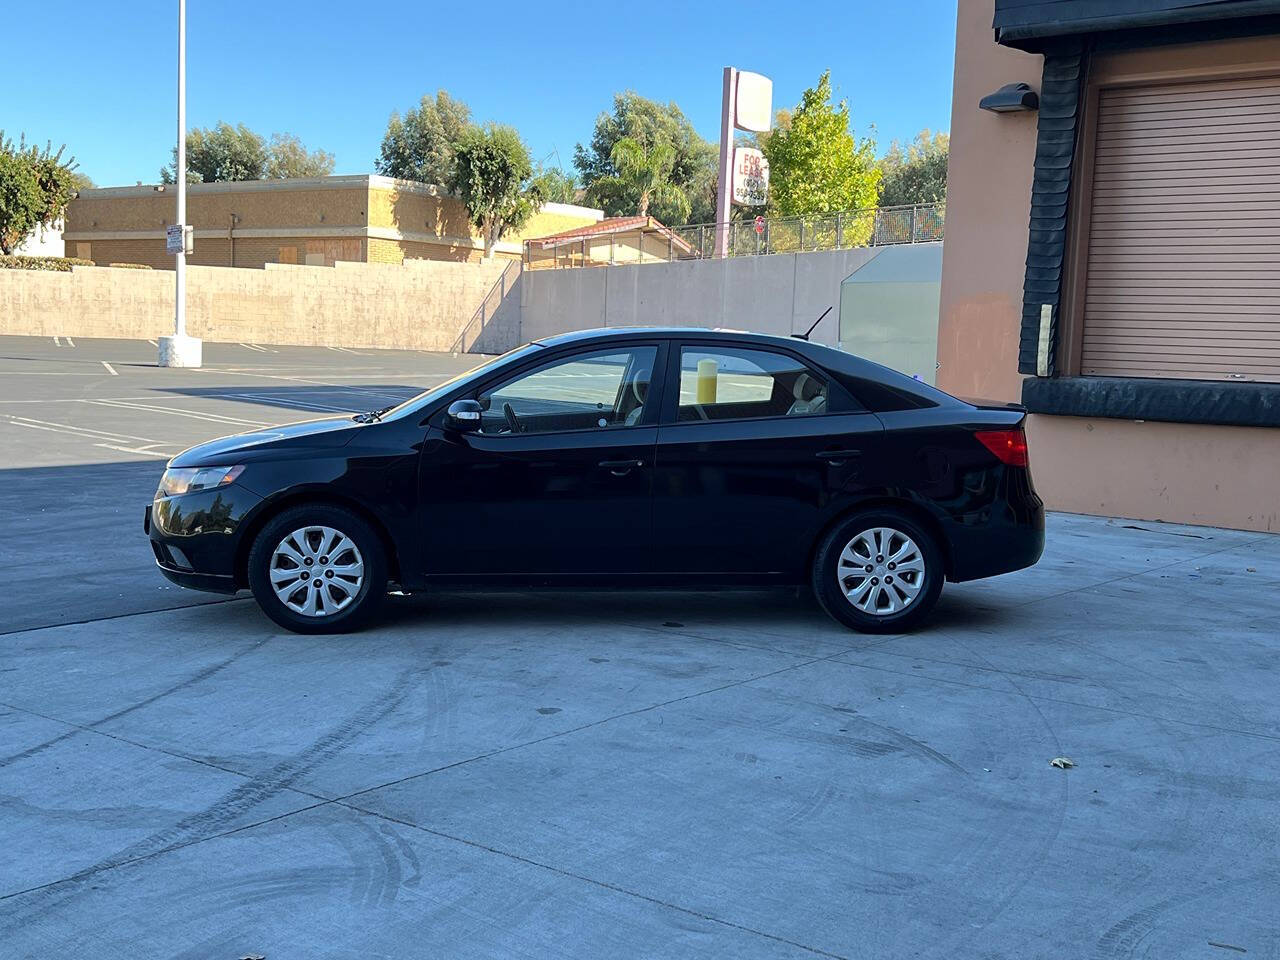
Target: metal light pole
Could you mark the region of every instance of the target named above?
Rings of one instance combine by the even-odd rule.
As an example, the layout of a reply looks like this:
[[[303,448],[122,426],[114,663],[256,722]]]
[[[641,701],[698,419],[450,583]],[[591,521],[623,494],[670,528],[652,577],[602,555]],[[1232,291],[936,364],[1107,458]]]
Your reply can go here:
[[[186,55],[185,46],[186,24],[186,0],[178,0],[178,63],[177,130],[175,181],[177,202],[176,219],[176,237],[171,233],[167,238],[167,249],[175,255],[175,331],[173,337],[161,337],[158,342],[159,366],[186,367],[200,367],[202,360],[202,344],[199,339],[186,336],[186,256],[190,233],[186,221],[186,175],[187,171],[185,142],[186,128]]]
[[[737,69],[726,65],[723,72],[722,107],[719,162],[718,171],[714,244],[714,257],[723,258],[728,254],[729,224],[732,208],[732,168],[734,149],[734,132],[735,126]]]

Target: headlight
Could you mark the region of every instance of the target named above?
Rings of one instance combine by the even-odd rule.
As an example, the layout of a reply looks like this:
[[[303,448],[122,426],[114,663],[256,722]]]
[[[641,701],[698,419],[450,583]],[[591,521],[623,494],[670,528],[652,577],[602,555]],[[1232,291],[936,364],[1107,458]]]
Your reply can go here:
[[[231,484],[243,472],[243,465],[195,468],[172,468],[166,470],[160,482],[157,496],[166,497],[210,489]]]

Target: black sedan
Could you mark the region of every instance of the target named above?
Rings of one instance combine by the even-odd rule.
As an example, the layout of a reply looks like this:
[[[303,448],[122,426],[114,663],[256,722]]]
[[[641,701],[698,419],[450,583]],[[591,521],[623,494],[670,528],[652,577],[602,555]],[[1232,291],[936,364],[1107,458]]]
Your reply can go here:
[[[918,623],[934,605],[944,584],[1009,572],[1036,563],[1044,546],[1044,508],[1031,483],[1020,407],[967,403],[874,363],[807,341],[727,331],[634,328],[574,333],[527,344],[393,408],[240,435],[196,446],[171,460],[145,520],[156,560],[165,577],[183,586],[223,592],[250,589],[268,617],[300,632],[344,632],[368,621],[393,584],[405,592],[449,585],[678,586],[721,584],[808,584],[830,615],[858,631],[898,632]]]

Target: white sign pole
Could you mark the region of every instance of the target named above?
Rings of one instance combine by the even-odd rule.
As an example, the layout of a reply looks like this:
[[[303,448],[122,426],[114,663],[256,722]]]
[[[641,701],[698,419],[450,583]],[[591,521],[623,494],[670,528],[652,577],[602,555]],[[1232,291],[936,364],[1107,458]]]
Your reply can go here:
[[[726,65],[723,75],[723,87],[719,169],[716,202],[716,213],[714,257],[724,259],[728,254],[729,222],[731,218],[732,190],[732,168],[734,153],[734,137],[736,106],[737,69]]]
[[[186,336],[186,174],[187,170],[185,141],[186,121],[185,95],[186,91],[186,60],[185,45],[186,23],[186,0],[178,0],[178,57],[177,132],[175,182],[177,202],[176,223],[181,241],[175,254],[175,319],[173,336],[159,338],[159,366],[188,367],[201,367],[201,340]]]

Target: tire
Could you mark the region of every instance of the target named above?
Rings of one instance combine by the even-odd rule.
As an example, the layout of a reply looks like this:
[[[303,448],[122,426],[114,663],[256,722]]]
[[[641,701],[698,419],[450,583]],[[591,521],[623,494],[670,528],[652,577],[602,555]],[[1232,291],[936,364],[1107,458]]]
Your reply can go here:
[[[386,596],[388,575],[386,552],[377,533],[358,515],[341,507],[321,504],[289,508],[268,522],[254,540],[248,559],[248,583],[262,611],[279,625],[294,632],[310,634],[351,632],[363,626],[380,608]],[[317,580],[325,586],[313,587]]]
[[[824,537],[815,554],[811,586],[821,606],[834,619],[851,628],[866,633],[898,633],[910,630],[930,613],[941,592],[945,574],[941,551],[934,537],[906,515],[888,508],[857,513],[837,523]],[[881,552],[863,555],[878,545]],[[866,563],[851,564],[852,558]]]

